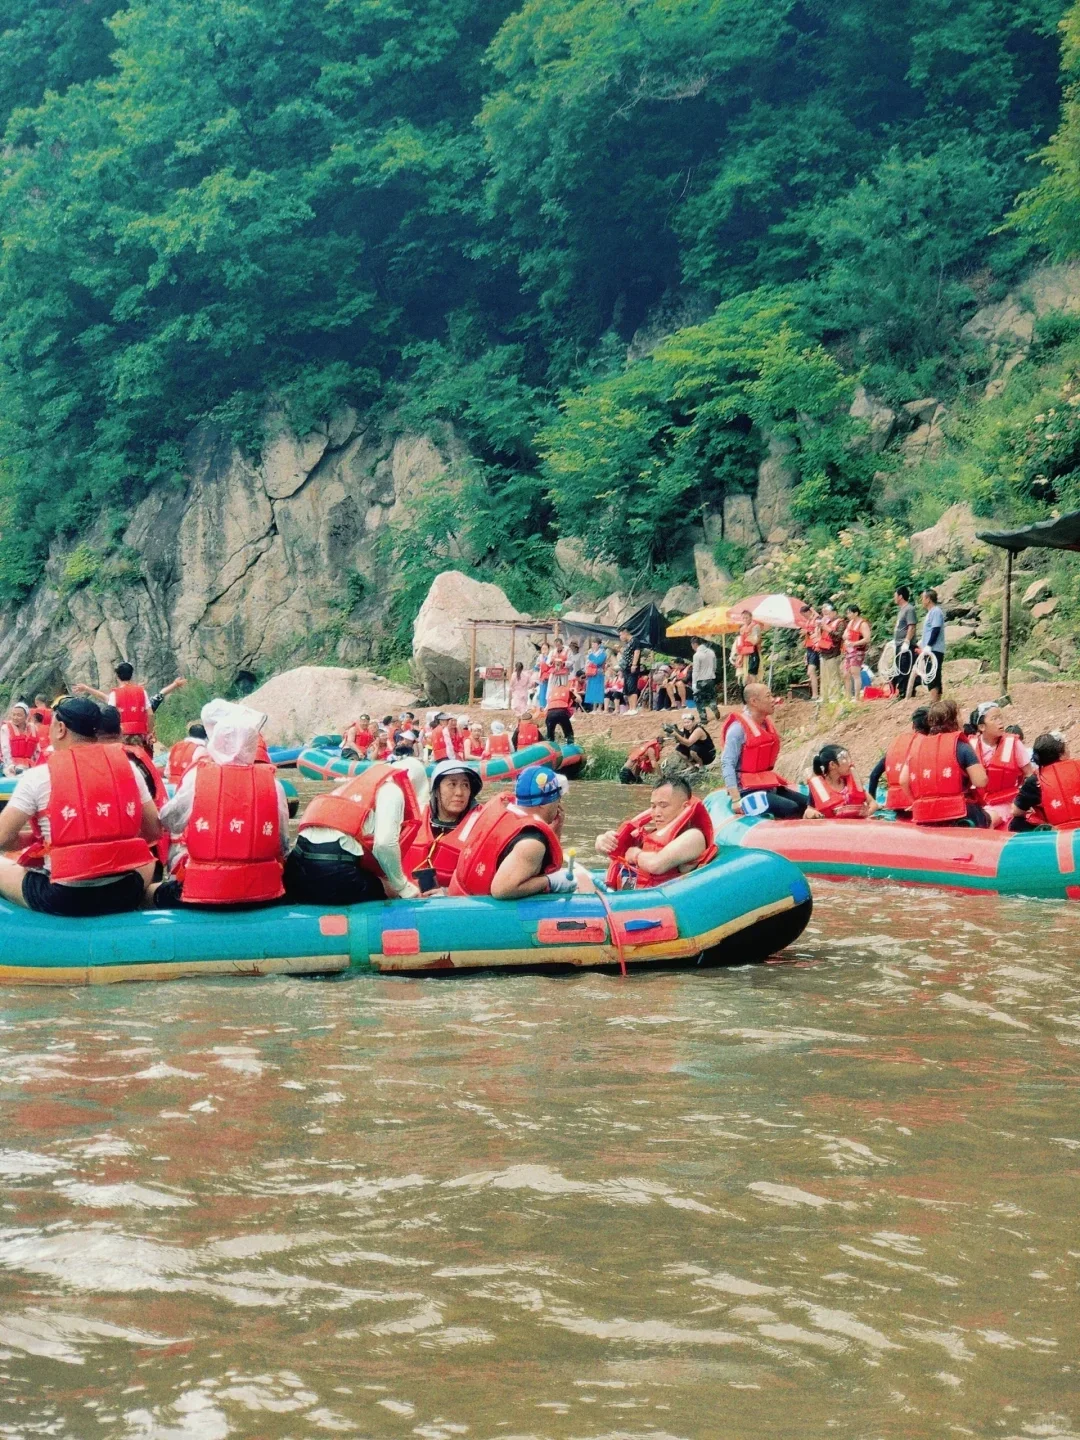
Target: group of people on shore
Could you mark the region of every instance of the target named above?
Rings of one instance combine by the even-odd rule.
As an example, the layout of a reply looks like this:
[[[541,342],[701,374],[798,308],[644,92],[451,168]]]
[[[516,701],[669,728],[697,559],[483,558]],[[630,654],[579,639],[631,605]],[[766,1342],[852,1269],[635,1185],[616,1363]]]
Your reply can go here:
[[[701,640],[694,640],[694,659],[658,660],[632,631],[622,629],[617,645],[595,636],[583,644],[576,639],[539,642],[531,668],[516,660],[509,683],[509,704],[514,715],[547,714],[552,688],[567,687],[569,712],[633,713],[639,709],[674,710],[682,708],[705,680],[711,680],[715,689],[716,653]]]
[[[828,599],[817,610],[807,605],[805,616],[805,666],[811,697],[816,702],[827,703],[845,698],[859,700],[869,682],[868,655],[873,639],[872,627],[856,603],[848,605],[843,616]],[[893,596],[897,611],[892,635],[893,655],[892,687],[898,699],[912,698],[921,681],[931,699],[942,696],[942,669],[945,659],[945,618],[936,590],[923,589],[919,598],[924,611],[921,629],[910,585],[898,585]],[[747,615],[735,645],[736,655],[756,641],[760,648],[760,630]],[[749,677],[759,673],[756,664],[746,672]]]

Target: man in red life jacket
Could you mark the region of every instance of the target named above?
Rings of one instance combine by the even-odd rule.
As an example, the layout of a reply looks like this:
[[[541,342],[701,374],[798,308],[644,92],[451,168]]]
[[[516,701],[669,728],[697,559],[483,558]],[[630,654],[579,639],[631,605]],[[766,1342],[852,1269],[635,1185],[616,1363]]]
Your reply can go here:
[[[1068,757],[1067,746],[1063,736],[1055,731],[1038,735],[1033,743],[1032,752],[1038,768],[1023,781],[1013,804],[1013,813],[1009,829],[1015,832],[1023,833],[1048,825],[1056,829],[1068,830],[1080,828],[1080,762]]]
[[[116,664],[115,673],[118,682],[115,688],[107,694],[86,684],[75,684],[73,694],[90,696],[100,704],[114,706],[120,711],[122,732],[127,743],[140,746],[153,754],[154,714],[167,696],[187,684],[186,677],[178,677],[152,695],[133,681],[133,666],[126,661]]]
[[[347,758],[360,759],[367,758],[369,748],[375,740],[375,731],[369,715],[362,713],[357,720],[348,724],[342,736],[341,745],[342,755]]]
[[[912,796],[900,786],[900,777],[917,735],[929,733],[927,708],[921,705],[913,711],[911,717],[911,730],[901,733],[892,740],[885,754],[872,769],[868,782],[868,794],[876,798],[879,782],[884,774],[887,785],[884,807],[893,811],[898,819],[911,820]]]
[[[30,713],[30,721],[38,741],[38,750],[39,758],[43,759],[50,745],[50,730],[52,718],[52,708],[43,694],[36,694],[34,702],[34,706]]]
[[[98,744],[113,744],[121,746],[143,777],[159,814],[169,798],[162,775],[142,747],[127,744],[122,734],[120,713],[114,706],[101,706],[97,740]],[[155,849],[163,868],[167,866],[169,857],[170,839],[168,832],[164,828]]]
[[[649,810],[627,821],[617,830],[607,831],[596,838],[596,850],[610,858],[607,882],[612,889],[648,888],[675,880],[708,862],[716,853],[711,819],[703,803],[694,797],[690,786],[682,777],[661,782],[652,791]]]
[[[283,896],[282,872],[288,832],[288,804],[273,767],[257,760],[260,717],[246,707],[217,701],[203,709],[208,716],[206,755],[189,768],[175,794],[161,809],[162,824],[171,834],[180,836],[185,856],[174,875],[151,890],[155,908],[252,906],[269,904]]]
[[[661,735],[638,746],[629,752],[625,765],[621,769],[619,778],[621,784],[644,784],[644,778],[653,774],[659,770],[664,737]]]
[[[173,744],[169,751],[165,769],[165,780],[174,785],[179,785],[190,767],[205,755],[207,734],[205,726],[199,722],[192,722],[188,725],[186,736]]]
[[[553,671],[548,687],[545,715],[547,741],[554,743],[557,730],[561,730],[565,743],[573,743],[574,737],[571,719],[572,693],[572,676],[564,669]]]
[[[513,751],[521,750],[540,742],[541,738],[540,732],[535,720],[535,712],[529,710],[520,720],[512,733],[511,740]]]
[[[960,731],[956,701],[936,700],[928,706],[929,735],[917,735],[900,775],[900,786],[912,795],[912,818],[917,825],[956,825],[966,821],[979,828],[988,828],[991,821],[977,801],[977,793],[986,787],[987,775],[974,749]]]
[[[424,809],[415,836],[402,856],[403,869],[423,894],[445,889],[449,884],[460,856],[462,829],[467,818],[477,806],[482,783],[479,773],[460,761],[448,760],[436,765],[431,778],[430,801]]]
[[[421,805],[407,768],[407,757],[393,763],[379,762],[326,795],[315,796],[300,818],[298,838],[286,862],[285,880],[288,898],[295,903],[345,905],[396,897],[417,898],[419,887],[405,873],[403,860],[420,826]]]
[[[562,802],[569,782],[547,766],[536,765],[525,768],[517,778],[513,797],[501,796],[483,805],[468,818],[460,836],[461,854],[448,890],[451,895],[488,895],[496,899],[521,899],[553,892],[573,892],[583,879],[566,871],[559,837],[563,820]]]
[[[34,728],[30,722],[30,708],[23,702],[17,702],[11,706],[7,721],[0,725],[0,755],[5,776],[14,776],[30,768],[38,758],[39,744]]]
[[[764,791],[768,800],[768,813],[778,819],[798,819],[807,814],[814,815],[806,798],[788,786],[775,769],[781,742],[771,718],[776,702],[766,685],[751,681],[744,688],[745,705],[741,713],[729,715],[723,726],[721,763],[723,778],[736,813],[741,813],[741,797],[751,792]]]
[[[46,914],[80,917],[119,913],[141,907],[155,868],[150,847],[160,836],[159,817],[142,775],[119,747],[96,745],[101,710],[92,700],[67,696],[56,706],[52,726],[53,753],[46,763],[31,768],[20,777],[0,819],[0,851],[12,848],[23,825],[35,821],[45,848],[44,868],[27,870],[11,860],[0,859],[0,895],[12,902]]]

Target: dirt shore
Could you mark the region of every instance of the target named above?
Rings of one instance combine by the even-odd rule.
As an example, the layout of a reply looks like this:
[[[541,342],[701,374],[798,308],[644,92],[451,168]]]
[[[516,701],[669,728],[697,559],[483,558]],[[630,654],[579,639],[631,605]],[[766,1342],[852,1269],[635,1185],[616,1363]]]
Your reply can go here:
[[[779,769],[793,782],[805,778],[815,752],[828,742],[842,743],[851,751],[857,772],[864,780],[895,734],[906,727],[911,710],[922,701],[908,702],[876,701],[820,706],[805,700],[784,700],[778,707],[775,718],[784,740]],[[1080,685],[1069,683],[1025,683],[1010,687],[1010,704],[1006,706],[1007,723],[1020,725],[1029,744],[1038,733],[1055,728],[1063,732],[1073,752],[1080,755]],[[574,729],[579,744],[602,736],[618,747],[628,749],[659,732],[660,726],[677,718],[678,712],[666,711],[616,715],[598,714],[575,716]],[[949,690],[960,706],[962,718],[982,700],[999,698],[1000,693],[993,676],[985,681]],[[487,729],[492,719],[512,720],[507,714],[472,707],[469,717],[482,719]],[[708,726],[719,745],[720,725],[714,721]]]

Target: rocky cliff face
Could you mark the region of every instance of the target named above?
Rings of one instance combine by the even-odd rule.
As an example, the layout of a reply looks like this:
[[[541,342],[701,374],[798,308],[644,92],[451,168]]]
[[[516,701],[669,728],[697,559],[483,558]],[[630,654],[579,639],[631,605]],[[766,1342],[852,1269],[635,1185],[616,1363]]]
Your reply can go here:
[[[108,681],[117,658],[129,657],[152,684],[182,673],[211,682],[232,681],[242,672],[264,673],[312,653],[312,641],[323,637],[322,651],[350,664],[369,658],[370,642],[335,639],[335,628],[349,609],[350,575],[362,576],[367,594],[377,597],[387,578],[380,569],[378,538],[406,500],[445,468],[445,458],[428,437],[382,435],[348,408],[302,439],[280,430],[256,465],[249,462],[212,426],[200,426],[189,439],[184,487],[155,489],[133,512],[121,542],[133,561],[130,575],[104,585],[98,576],[74,589],[64,575],[72,547],[57,548],[49,561],[46,578],[23,607],[0,614],[0,685],[6,690],[57,692],[75,680]],[[377,615],[369,633],[378,634]]]

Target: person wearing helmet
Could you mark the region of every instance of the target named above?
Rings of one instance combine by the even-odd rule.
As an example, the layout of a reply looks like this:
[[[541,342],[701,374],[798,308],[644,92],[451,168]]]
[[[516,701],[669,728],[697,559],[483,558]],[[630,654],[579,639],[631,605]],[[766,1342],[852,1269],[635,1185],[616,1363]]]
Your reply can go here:
[[[424,895],[449,886],[460,855],[460,832],[467,818],[477,806],[482,784],[480,773],[458,760],[446,760],[436,765],[431,778],[430,799],[424,810],[417,833],[403,856],[403,868]]]
[[[578,887],[576,877],[565,869],[559,836],[562,828],[564,796],[570,782],[546,765],[533,765],[523,770],[517,778],[514,794],[500,796],[479,807],[463,824],[459,839],[461,853],[448,890],[451,895],[491,896],[496,899],[521,899],[557,891],[572,891]]]

